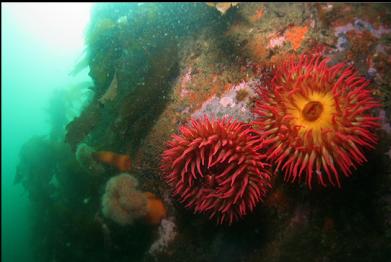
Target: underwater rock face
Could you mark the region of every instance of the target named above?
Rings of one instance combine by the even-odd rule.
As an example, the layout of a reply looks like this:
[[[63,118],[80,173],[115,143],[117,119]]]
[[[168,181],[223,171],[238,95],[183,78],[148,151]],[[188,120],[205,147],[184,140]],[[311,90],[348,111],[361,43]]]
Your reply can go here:
[[[391,100],[391,7],[385,4],[261,3],[228,3],[224,5],[197,3],[112,3],[95,5],[86,37],[88,62],[94,96],[78,117],[66,126],[65,142],[74,150],[55,150],[53,144],[36,140],[24,148],[17,180],[40,201],[34,208],[35,237],[42,240],[37,244],[36,253],[45,258],[37,261],[331,261],[388,261],[391,248],[390,196]],[[337,119],[326,119],[328,131],[320,124],[303,134],[298,129],[314,124],[326,110],[338,111]],[[312,96],[312,88],[326,90],[327,94],[310,101],[300,96],[300,85]],[[328,63],[299,60],[306,55],[325,58]],[[299,112],[306,121],[289,122],[289,116]],[[341,94],[330,91],[331,85],[341,80]],[[287,180],[306,180],[308,187],[303,183],[286,183],[283,178],[285,170]],[[122,164],[116,156],[119,152],[126,156]],[[352,176],[342,183],[338,179],[347,175]],[[350,65],[357,70],[357,74],[350,71]],[[42,158],[47,159],[48,165],[43,165]],[[348,65],[343,70],[339,63]],[[287,88],[287,83],[298,87]],[[379,116],[380,129],[376,131]],[[34,157],[35,148],[41,148]],[[55,158],[60,151],[64,156]]]

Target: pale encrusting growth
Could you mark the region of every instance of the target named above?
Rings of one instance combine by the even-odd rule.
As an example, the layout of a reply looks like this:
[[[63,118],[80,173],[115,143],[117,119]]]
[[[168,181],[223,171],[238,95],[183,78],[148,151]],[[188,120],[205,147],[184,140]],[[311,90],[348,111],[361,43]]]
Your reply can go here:
[[[166,250],[175,238],[177,234],[177,228],[175,224],[173,216],[162,220],[160,225],[159,228],[159,236],[157,240],[152,244],[149,250],[149,254],[155,255]]]

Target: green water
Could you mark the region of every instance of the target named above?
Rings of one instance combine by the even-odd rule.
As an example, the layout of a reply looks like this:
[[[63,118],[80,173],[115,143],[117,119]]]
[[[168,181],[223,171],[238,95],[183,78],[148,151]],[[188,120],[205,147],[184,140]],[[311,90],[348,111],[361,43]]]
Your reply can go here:
[[[21,184],[15,185],[13,183],[21,146],[32,137],[37,135],[48,136],[50,129],[48,109],[50,99],[54,91],[65,89],[80,82],[89,80],[86,69],[75,77],[68,76],[68,74],[83,49],[83,30],[86,24],[77,24],[77,28],[72,28],[73,31],[69,33],[69,44],[61,40],[61,35],[68,33],[61,28],[61,19],[56,19],[51,12],[55,10],[61,10],[60,6],[48,6],[46,11],[42,5],[32,6],[28,4],[2,4],[2,128],[2,261],[31,261],[31,226],[29,217],[31,209],[27,195]],[[88,9],[83,7],[85,11],[82,20],[87,21],[89,14]]]

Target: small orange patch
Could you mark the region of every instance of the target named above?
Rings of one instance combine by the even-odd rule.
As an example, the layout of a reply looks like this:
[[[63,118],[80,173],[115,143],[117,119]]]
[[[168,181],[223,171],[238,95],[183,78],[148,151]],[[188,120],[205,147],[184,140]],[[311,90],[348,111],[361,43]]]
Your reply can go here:
[[[253,23],[257,22],[263,17],[264,13],[264,12],[263,8],[261,8],[257,10],[254,15],[250,16],[250,21]]]
[[[265,59],[267,57],[268,53],[268,51],[266,47],[267,45],[267,39],[261,35],[257,35],[252,39],[250,40],[248,44],[248,48],[250,53],[254,58],[255,59],[260,61]]]
[[[95,152],[92,154],[95,160],[106,164],[117,168],[119,171],[124,172],[129,171],[131,167],[131,161],[128,155],[117,154],[109,151],[98,151],[100,152]]]
[[[147,207],[148,212],[145,218],[146,218],[146,222],[149,224],[156,225],[160,224],[161,220],[165,217],[167,213],[165,208],[163,202],[152,193],[150,192],[144,192],[148,202]]]
[[[285,38],[290,42],[292,46],[295,51],[299,49],[308,31],[308,26],[292,26],[285,34]]]
[[[225,92],[231,89],[233,85],[232,83],[225,83],[223,88],[223,92]]]

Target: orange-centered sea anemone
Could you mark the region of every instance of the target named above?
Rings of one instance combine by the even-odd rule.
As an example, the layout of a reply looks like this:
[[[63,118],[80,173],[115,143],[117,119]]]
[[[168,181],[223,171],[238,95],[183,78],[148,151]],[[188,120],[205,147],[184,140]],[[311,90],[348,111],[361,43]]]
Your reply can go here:
[[[356,71],[342,63],[331,67],[327,65],[329,59],[322,60],[319,56],[312,57],[302,56],[297,61],[293,59],[276,68],[270,87],[260,87],[258,91],[259,97],[254,110],[257,118],[254,124],[265,144],[269,145],[267,153],[268,158],[274,160],[277,168],[284,171],[286,180],[291,181],[300,180],[304,176],[310,189],[314,179],[323,186],[329,185],[341,187],[340,174],[351,176],[351,170],[366,161],[363,150],[367,148],[372,149],[378,140],[372,131],[379,126],[377,117],[371,117],[370,110],[380,105],[372,96],[371,91],[367,89],[369,82],[363,77],[359,76]]]
[[[265,163],[266,156],[260,152],[260,141],[251,127],[247,124],[232,120],[225,119],[221,120],[209,120],[206,116],[204,119],[194,120],[188,125],[180,127],[180,134],[173,136],[162,156],[162,168],[165,179],[171,187],[174,195],[189,208],[193,209],[195,213],[209,214],[209,218],[214,219],[219,223],[231,223],[238,220],[254,209],[257,203],[263,199],[270,184],[270,177],[269,164]]]

